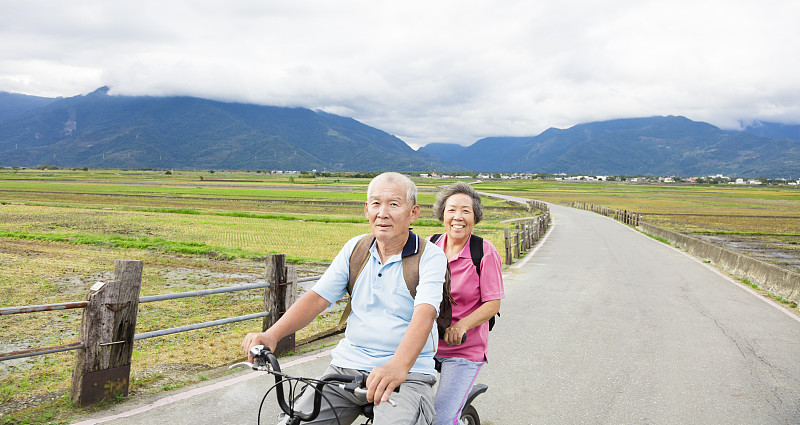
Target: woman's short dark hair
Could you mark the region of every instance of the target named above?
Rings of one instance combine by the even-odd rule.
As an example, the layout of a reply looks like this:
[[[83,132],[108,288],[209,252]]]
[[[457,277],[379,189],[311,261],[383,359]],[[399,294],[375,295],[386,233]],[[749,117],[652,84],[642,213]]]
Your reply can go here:
[[[437,195],[437,199],[433,207],[435,217],[442,222],[444,218],[444,211],[447,200],[453,195],[458,194],[465,194],[471,197],[473,202],[473,212],[475,224],[481,221],[483,214],[483,207],[481,203],[480,195],[470,185],[463,182],[456,182],[441,190]]]

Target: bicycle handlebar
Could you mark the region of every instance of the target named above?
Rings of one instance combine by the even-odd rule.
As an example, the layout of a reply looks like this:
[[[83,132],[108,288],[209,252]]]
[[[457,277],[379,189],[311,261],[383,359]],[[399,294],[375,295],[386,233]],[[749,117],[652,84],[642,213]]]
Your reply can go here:
[[[305,422],[315,420],[320,413],[322,388],[326,385],[335,385],[341,389],[356,394],[366,395],[366,375],[356,376],[351,375],[335,374],[326,375],[317,381],[312,413],[303,414],[294,410],[286,401],[282,384],[285,375],[281,372],[278,360],[268,347],[261,345],[256,345],[249,350],[254,359],[254,363],[240,362],[228,367],[232,369],[242,367],[248,367],[254,370],[270,372],[275,378],[275,388],[279,406],[285,414],[296,417]],[[397,406],[395,402],[389,398],[388,402],[393,406]],[[398,386],[393,392],[399,392]]]

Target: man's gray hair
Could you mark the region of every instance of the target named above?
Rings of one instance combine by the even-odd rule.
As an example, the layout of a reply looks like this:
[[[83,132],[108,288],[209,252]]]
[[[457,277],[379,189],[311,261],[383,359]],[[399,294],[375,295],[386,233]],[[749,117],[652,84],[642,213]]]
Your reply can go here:
[[[406,186],[406,197],[410,207],[417,204],[417,188],[413,181],[408,177],[402,174],[395,172],[385,172],[373,178],[368,186],[367,193],[368,199],[373,188],[374,184],[386,182],[401,183]]]
[[[435,217],[442,222],[444,218],[444,212],[447,200],[450,197],[457,194],[465,194],[471,197],[473,202],[473,212],[475,225],[482,220],[483,212],[480,195],[475,191],[473,187],[463,182],[456,182],[441,190],[437,195],[437,199],[433,206]]]

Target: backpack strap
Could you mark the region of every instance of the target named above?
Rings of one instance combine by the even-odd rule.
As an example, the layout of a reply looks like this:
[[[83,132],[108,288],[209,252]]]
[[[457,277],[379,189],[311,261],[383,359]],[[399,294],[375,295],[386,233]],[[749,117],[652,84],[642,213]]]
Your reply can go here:
[[[419,266],[422,255],[427,244],[426,240],[412,233],[410,234],[415,237],[418,248],[413,252],[408,253],[407,255],[404,249],[402,261],[403,276],[412,298],[415,298],[416,294],[416,289],[419,283]]]
[[[363,237],[358,242],[351,253],[349,265],[349,277],[347,289],[348,294],[352,296],[354,286],[357,278],[363,270],[370,256],[370,249],[375,240],[375,235],[369,234]]]
[[[475,267],[476,272],[480,280],[481,270],[481,263],[483,255],[483,238],[476,235],[472,234],[469,242],[471,259]],[[430,237],[430,242],[436,243],[443,234],[435,234]],[[491,330],[495,324],[495,317],[500,315],[498,311],[497,315],[489,319],[489,329]],[[450,294],[450,299],[453,304],[455,304],[455,302]],[[447,272],[449,275],[449,264]],[[450,292],[448,288],[447,293]]]
[[[473,234],[470,237],[470,247],[471,257],[472,261],[475,266],[477,274],[480,278],[481,270],[481,263],[483,256],[483,238],[482,238]]]
[[[475,264],[475,271],[478,272],[478,279],[482,278],[481,277],[481,261],[483,258],[483,238],[479,236],[475,236],[474,233],[469,239],[469,251],[472,258],[472,264]],[[499,310],[496,315],[492,316],[489,320],[489,330],[492,330],[494,327],[496,317],[500,316]]]
[[[475,266],[477,274],[480,278],[481,270],[481,263],[483,255],[483,238],[473,234],[470,237],[470,249],[471,257],[472,261]],[[430,242],[435,243],[441,238],[442,234],[435,234],[430,237]]]
[[[409,231],[409,240],[406,244],[402,252],[402,258],[403,276],[408,289],[414,299],[416,294],[416,289],[419,283],[419,264],[426,245],[426,240]],[[369,250],[375,241],[374,235],[368,234],[358,241],[351,254],[349,265],[349,273],[347,291],[352,299],[353,290],[358,277],[363,270],[369,259],[370,254]],[[343,312],[339,323],[336,327],[337,331],[343,329],[351,310],[351,300],[349,300]]]
[[[481,268],[481,262],[483,255],[483,238],[472,234],[470,240],[470,249],[471,253],[472,261],[476,268],[477,273],[480,280]],[[489,330],[491,331],[495,325],[496,321],[496,317],[500,316],[499,311],[496,315],[491,317],[488,322],[489,324]]]

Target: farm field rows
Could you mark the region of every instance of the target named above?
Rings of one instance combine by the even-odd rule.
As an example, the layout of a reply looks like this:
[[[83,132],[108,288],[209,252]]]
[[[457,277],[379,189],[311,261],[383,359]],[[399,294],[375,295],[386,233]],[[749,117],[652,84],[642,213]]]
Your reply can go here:
[[[583,202],[642,214],[646,221],[658,226],[690,235],[795,271],[800,271],[800,188],[793,186],[698,185],[680,184],[631,184],[615,182],[598,183],[539,181],[512,181],[499,184],[488,182],[481,185],[481,191],[502,193],[560,204]]]
[[[285,253],[301,276],[319,276],[347,239],[370,230],[362,211],[368,179],[347,179],[346,185],[335,179],[298,179],[294,183],[286,177],[258,176],[264,181],[247,180],[236,174],[216,175],[213,183],[192,173],[166,181],[154,172],[126,173],[124,179],[105,179],[114,173],[62,173],[30,171],[5,173],[0,169],[0,308],[84,300],[89,287],[96,281],[113,279],[114,259],[136,259],[144,261],[141,296],[253,283],[264,280],[263,258],[269,253]],[[139,341],[134,346],[132,393],[156,391],[207,378],[210,369],[240,359],[239,344],[245,333],[260,329],[260,319]],[[263,309],[263,291],[254,291],[142,304],[139,311],[137,333],[255,313]],[[21,400],[63,393],[68,388],[75,352],[65,352],[0,363],[0,403],[9,409]],[[0,317],[0,353],[76,342],[82,310],[71,310]],[[502,220],[526,216],[529,212],[501,201],[486,199],[486,217],[475,232],[502,247]],[[415,232],[424,236],[443,231],[441,224],[432,217],[431,206],[435,198],[435,187],[420,184],[419,200],[425,217],[414,224]],[[334,326],[339,316],[321,319],[297,334],[300,339]]]
[[[362,210],[368,178],[274,176],[251,172],[177,171],[168,176],[161,171],[89,170],[0,170],[0,307],[82,300],[94,282],[113,278],[114,259],[136,259],[144,261],[142,296],[251,283],[263,280],[263,257],[269,253],[285,253],[302,276],[319,276],[347,239],[369,230]],[[664,185],[509,180],[480,182],[480,190],[561,204],[584,202],[641,213],[653,224],[728,244],[754,241],[760,253],[781,253],[766,257],[789,268],[800,256],[800,192],[797,188]],[[134,350],[132,393],[157,391],[205,379],[213,368],[235,361],[240,355],[238,347],[244,334],[260,328],[258,320],[138,341]],[[262,292],[255,291],[140,305],[137,333],[258,312],[262,309]],[[0,405],[12,406],[21,400],[55,394],[60,397],[69,384],[74,351],[0,363]],[[75,342],[81,310],[8,316],[0,317],[0,353]],[[474,232],[491,241],[502,251],[503,220],[528,216],[529,212],[500,200],[484,199],[485,217]],[[430,210],[438,187],[452,181],[416,178],[423,217],[412,225],[416,233],[425,236],[444,231]],[[299,333],[298,339],[334,325],[338,317],[326,317]]]

